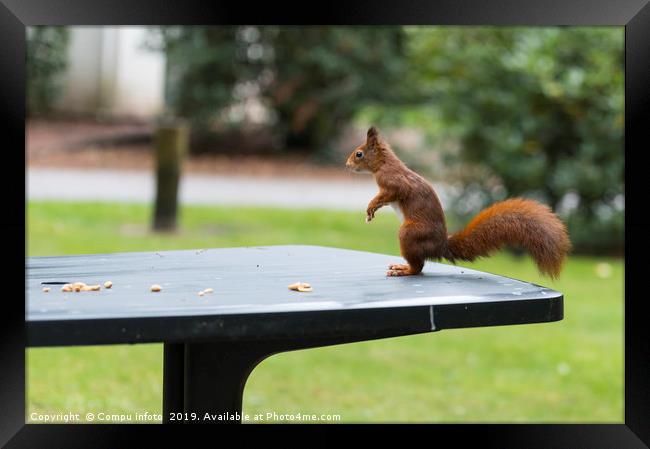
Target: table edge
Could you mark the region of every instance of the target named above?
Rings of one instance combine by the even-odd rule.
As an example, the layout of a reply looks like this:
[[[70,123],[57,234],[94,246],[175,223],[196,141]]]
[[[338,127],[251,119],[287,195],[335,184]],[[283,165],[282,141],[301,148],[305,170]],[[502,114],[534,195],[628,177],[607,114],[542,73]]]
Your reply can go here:
[[[351,341],[358,341],[407,335],[451,329],[539,323],[561,321],[564,316],[564,295],[513,301],[501,301],[379,308],[322,310],[315,313],[310,311],[209,315],[192,315],[180,317],[166,317],[46,320],[26,321],[28,347],[75,346],[122,344],[162,343],[201,341],[265,341],[271,339],[300,339],[347,338]]]

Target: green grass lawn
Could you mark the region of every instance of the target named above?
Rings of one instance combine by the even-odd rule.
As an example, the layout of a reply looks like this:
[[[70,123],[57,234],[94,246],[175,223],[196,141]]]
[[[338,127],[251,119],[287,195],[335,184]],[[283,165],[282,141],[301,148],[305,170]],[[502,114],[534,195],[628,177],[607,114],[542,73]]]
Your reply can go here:
[[[466,266],[544,285],[565,293],[565,319],[555,323],[456,330],[279,354],[261,363],[250,376],[244,396],[244,413],[290,413],[339,414],[345,422],[623,422],[623,263],[621,259],[577,257],[570,258],[559,282],[541,278],[528,258],[519,259],[504,253]],[[207,207],[183,207],[179,232],[170,236],[149,233],[150,208],[142,205],[89,203],[28,202],[27,249],[29,256],[285,244],[312,244],[371,251],[398,255],[397,220],[391,210],[381,210],[372,224],[365,224],[363,212],[303,211],[254,208]],[[147,345],[27,349],[27,419],[33,413],[106,413],[111,414],[162,413],[162,344]]]

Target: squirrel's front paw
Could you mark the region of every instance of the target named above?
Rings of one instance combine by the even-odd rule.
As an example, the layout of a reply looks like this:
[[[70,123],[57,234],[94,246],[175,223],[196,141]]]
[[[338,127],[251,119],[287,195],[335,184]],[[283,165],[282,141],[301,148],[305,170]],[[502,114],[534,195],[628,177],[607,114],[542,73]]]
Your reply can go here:
[[[366,218],[366,223],[368,223],[374,218],[374,214],[372,215],[367,215]]]

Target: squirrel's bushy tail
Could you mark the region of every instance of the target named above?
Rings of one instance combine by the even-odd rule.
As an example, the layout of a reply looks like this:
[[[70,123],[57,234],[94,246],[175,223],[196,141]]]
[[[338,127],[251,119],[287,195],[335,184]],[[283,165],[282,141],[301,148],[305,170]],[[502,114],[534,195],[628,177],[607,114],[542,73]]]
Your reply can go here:
[[[450,236],[448,241],[447,258],[452,262],[456,260],[471,261],[479,257],[486,256],[506,245],[521,246],[530,253],[541,273],[556,279],[559,276],[564,259],[572,247],[565,226],[549,207],[533,200],[515,198],[494,204],[483,210],[462,230]]]

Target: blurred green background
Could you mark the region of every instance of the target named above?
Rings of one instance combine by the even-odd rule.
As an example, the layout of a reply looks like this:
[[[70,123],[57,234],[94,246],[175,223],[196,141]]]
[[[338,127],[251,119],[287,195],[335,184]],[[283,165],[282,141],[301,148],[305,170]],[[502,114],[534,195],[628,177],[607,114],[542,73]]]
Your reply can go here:
[[[551,287],[565,294],[565,319],[558,323],[451,331],[282,354],[264,361],[252,374],[244,397],[244,412],[339,413],[344,421],[495,422],[623,422],[623,232],[624,226],[623,143],[623,27],[315,27],[231,26],[227,27],[151,27],[141,45],[153,54],[165,54],[165,109],[155,120],[179,116],[191,123],[191,157],[208,154],[224,155],[255,154],[274,159],[300,158],[315,167],[339,166],[355,138],[370,125],[377,125],[405,163],[454,194],[445,205],[451,231],[492,202],[514,196],[531,197],[550,205],[567,222],[574,250],[559,281],[540,278],[528,257],[511,250],[467,266]],[[27,256],[281,244],[325,245],[399,255],[396,216],[383,209],[370,229],[363,221],[363,207],[357,212],[309,208],[300,210],[263,207],[200,206],[181,204],[179,228],[175,233],[151,232],[152,205],[111,202],[46,201],[27,198]],[[162,345],[40,349],[27,350],[29,412],[161,412]],[[70,37],[68,28],[34,26],[28,34],[28,106],[30,119],[48,120],[65,112],[58,108]],[[248,113],[253,99],[259,113]]]
[[[623,422],[623,262],[616,258],[571,256],[559,281],[552,282],[539,277],[531,260],[503,254],[466,266],[544,285],[565,293],[565,319],[557,323],[457,330],[279,354],[264,361],[253,371],[244,394],[244,413],[339,413],[343,422]],[[363,213],[220,207],[187,207],[183,210],[181,231],[169,237],[149,233],[150,208],[142,205],[89,203],[29,202],[28,207],[28,252],[29,256],[283,244],[316,244],[400,255],[395,233],[400,222],[390,210],[380,210],[370,232]],[[162,344],[126,346],[28,349],[27,354],[28,412],[130,413],[139,412],[162,413]]]
[[[423,140],[409,152],[393,145],[414,169],[457,186],[460,192],[452,206],[456,212],[469,215],[495,201],[520,194],[544,201],[565,217],[577,252],[621,254],[623,227],[623,28],[375,27],[350,28],[340,27],[188,27],[163,29],[162,49],[166,49],[174,76],[168,86],[169,103],[175,114],[192,119],[196,132],[217,134],[211,126],[216,121],[224,127],[243,127],[237,120],[216,120],[237,95],[236,86],[245,86],[257,92],[271,111],[277,151],[309,151],[317,159],[340,160],[337,137],[352,122],[377,124],[383,129],[416,128]]]

